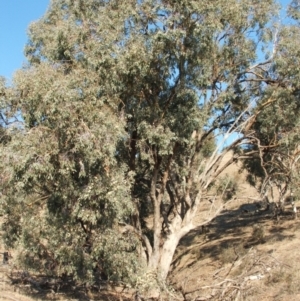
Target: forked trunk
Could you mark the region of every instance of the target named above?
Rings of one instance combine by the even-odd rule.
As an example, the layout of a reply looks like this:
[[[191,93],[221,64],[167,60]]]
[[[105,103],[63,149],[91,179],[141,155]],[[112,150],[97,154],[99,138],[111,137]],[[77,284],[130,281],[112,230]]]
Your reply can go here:
[[[159,279],[163,281],[167,278],[176,249],[181,238],[189,232],[193,227],[192,223],[188,226],[168,234],[167,237],[161,246],[156,254],[158,254],[158,259],[156,256],[152,259],[153,255],[149,258],[149,262],[148,267],[150,271],[156,270],[158,274]]]

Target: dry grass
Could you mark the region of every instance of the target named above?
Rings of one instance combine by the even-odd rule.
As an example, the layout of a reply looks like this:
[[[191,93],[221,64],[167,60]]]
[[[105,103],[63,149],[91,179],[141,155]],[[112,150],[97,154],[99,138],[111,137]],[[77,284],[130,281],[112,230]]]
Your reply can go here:
[[[239,245],[230,246],[226,245],[226,246],[220,248],[219,257],[220,262],[222,262],[222,264],[232,263],[237,260],[246,253],[246,249],[244,248],[243,244],[237,244]]]
[[[289,267],[280,267],[271,272],[268,278],[266,279],[265,284],[272,287],[276,286],[280,286],[281,290],[280,293],[283,294],[295,295],[300,293],[300,263],[298,262],[294,262],[293,266]]]
[[[253,225],[252,236],[252,240],[257,243],[263,243],[265,239],[265,230],[263,225],[259,224],[254,226]]]

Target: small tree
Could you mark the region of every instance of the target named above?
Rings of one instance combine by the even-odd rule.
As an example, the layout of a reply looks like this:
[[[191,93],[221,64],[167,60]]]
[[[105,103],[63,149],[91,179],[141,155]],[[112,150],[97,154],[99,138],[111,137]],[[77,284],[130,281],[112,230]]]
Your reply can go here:
[[[9,174],[2,204],[7,215],[4,226],[7,244],[20,246],[22,262],[37,270],[46,270],[56,275],[69,275],[84,279],[98,275],[112,279],[129,279],[137,270],[138,262],[144,262],[148,271],[155,272],[159,279],[165,280],[169,271],[174,252],[181,238],[198,225],[193,220],[208,191],[225,168],[244,154],[240,146],[258,141],[251,130],[256,120],[279,101],[280,83],[272,90],[264,83],[273,81],[271,75],[265,80],[261,72],[275,58],[260,62],[257,57],[258,47],[276,42],[268,25],[276,12],[276,4],[272,1],[227,0],[209,1],[149,1],[53,0],[45,16],[30,26],[26,53],[29,63],[27,67],[17,72],[14,79],[14,93],[10,98],[16,110],[22,112],[24,124],[8,146],[2,148],[3,167]],[[222,160],[229,151],[235,151],[228,161]],[[221,203],[214,216],[223,208]],[[216,140],[217,134],[225,138]]]

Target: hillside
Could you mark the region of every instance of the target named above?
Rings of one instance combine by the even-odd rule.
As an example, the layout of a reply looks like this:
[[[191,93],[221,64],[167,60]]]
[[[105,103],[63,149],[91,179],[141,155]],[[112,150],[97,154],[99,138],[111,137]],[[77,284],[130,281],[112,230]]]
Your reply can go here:
[[[300,240],[300,224],[299,220],[294,220],[290,204],[286,204],[286,212],[279,220],[275,219],[272,212],[268,211],[262,203],[256,200],[258,196],[256,190],[247,183],[245,172],[239,173],[239,165],[233,165],[225,171],[224,175],[236,181],[238,189],[234,200],[226,204],[222,212],[205,227],[200,226],[182,239],[174,257],[169,278],[170,285],[182,294],[179,299],[198,301],[203,300],[290,300],[300,300],[300,264],[298,251]],[[74,290],[62,286],[55,291],[41,285],[42,281],[32,277],[24,272],[17,271],[14,267],[14,258],[11,257],[8,265],[3,265],[0,270],[0,300],[30,301],[37,300],[136,300],[129,289],[122,294],[119,290],[107,291],[101,288],[99,292],[93,291],[88,291],[84,288]],[[200,225],[211,216],[216,207],[211,202],[204,200],[199,214],[194,222]],[[12,276],[18,276],[19,281],[12,284],[11,280]],[[172,295],[168,300],[172,300],[176,297]],[[5,249],[1,244],[0,252]]]

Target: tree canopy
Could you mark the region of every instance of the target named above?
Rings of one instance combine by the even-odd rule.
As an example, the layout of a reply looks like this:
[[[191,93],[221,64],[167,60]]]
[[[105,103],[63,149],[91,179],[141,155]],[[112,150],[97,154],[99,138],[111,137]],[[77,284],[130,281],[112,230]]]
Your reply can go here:
[[[31,24],[28,31],[29,39],[25,49],[28,65],[16,72],[12,87],[0,86],[1,105],[6,118],[18,117],[17,126],[1,126],[10,138],[5,143],[1,140],[2,171],[1,182],[1,209],[5,218],[4,228],[6,245],[18,249],[20,262],[31,269],[58,276],[69,276],[82,281],[93,281],[98,278],[129,282],[139,281],[139,271],[155,272],[158,279],[164,280],[167,276],[175,250],[181,238],[196,226],[194,219],[200,203],[207,200],[207,195],[226,167],[240,158],[251,158],[248,169],[263,177],[272,174],[276,177],[274,161],[278,154],[286,153],[287,136],[294,152],[298,148],[299,84],[299,32],[297,0],[291,4],[289,14],[296,20],[290,24],[280,24],[278,14],[279,6],[275,1],[239,0],[192,1],[182,0],[139,1],[127,0],[52,0],[48,10],[41,19]],[[234,151],[229,161],[222,160],[228,151]],[[214,216],[222,210],[222,198]],[[258,162],[252,169],[251,162]]]

